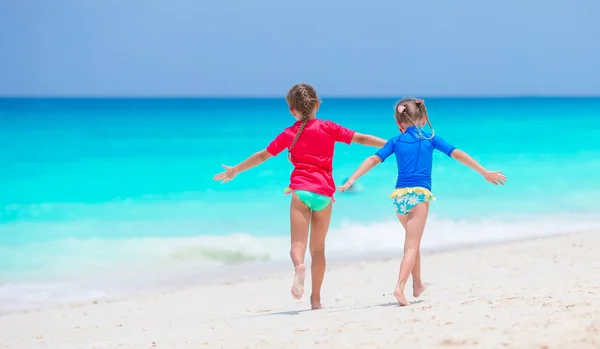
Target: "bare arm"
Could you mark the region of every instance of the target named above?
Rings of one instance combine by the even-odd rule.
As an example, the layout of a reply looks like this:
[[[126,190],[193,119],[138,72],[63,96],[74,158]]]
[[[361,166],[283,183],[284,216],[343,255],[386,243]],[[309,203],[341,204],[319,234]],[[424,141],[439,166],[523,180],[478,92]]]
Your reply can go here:
[[[256,166],[261,164],[267,160],[272,156],[268,153],[266,149],[264,149],[255,153],[237,165],[233,167],[237,174],[248,170]]]
[[[484,176],[485,179],[489,182],[496,185],[499,184],[504,185],[504,182],[506,182],[506,177],[499,171],[489,171],[481,165],[469,155],[465,152],[457,149],[452,152],[451,156],[455,159],[460,162]]]
[[[377,155],[372,155],[363,161],[363,162],[353,174],[347,179],[346,183],[337,189],[343,192],[352,186],[355,181],[372,169],[378,164],[381,163],[381,159]]]
[[[483,175],[483,174],[488,171],[469,155],[463,151],[458,149],[456,149],[452,152],[451,157],[479,173]]]
[[[353,135],[352,142],[364,145],[376,147],[380,148],[384,146],[386,142],[386,141],[378,137],[370,135],[358,133],[358,132]]]
[[[214,176],[213,180],[219,180],[223,183],[231,180],[238,174],[245,171],[250,169],[264,162],[273,156],[265,149],[255,153],[234,167],[223,165],[222,166],[225,170],[225,172],[220,173]]]

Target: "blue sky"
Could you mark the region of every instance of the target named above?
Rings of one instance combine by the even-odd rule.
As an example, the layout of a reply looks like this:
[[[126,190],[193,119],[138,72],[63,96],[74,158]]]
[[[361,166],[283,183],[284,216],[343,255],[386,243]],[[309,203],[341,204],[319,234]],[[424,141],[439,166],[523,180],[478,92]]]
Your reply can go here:
[[[468,0],[372,1],[308,0],[304,1],[194,0],[0,0],[0,95],[87,96],[281,96],[292,84],[303,81],[313,84],[322,95],[419,95],[423,96],[504,95],[600,95],[600,22],[596,19],[600,9],[598,0],[512,0],[496,1]]]

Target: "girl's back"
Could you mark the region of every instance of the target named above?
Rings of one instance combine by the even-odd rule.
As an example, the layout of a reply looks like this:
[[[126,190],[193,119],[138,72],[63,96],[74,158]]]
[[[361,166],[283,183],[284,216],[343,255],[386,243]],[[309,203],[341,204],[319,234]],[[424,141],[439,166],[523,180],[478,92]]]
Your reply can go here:
[[[384,147],[375,154],[383,161],[392,154],[395,154],[398,168],[398,175],[396,184],[396,188],[413,187],[423,187],[431,190],[431,177],[433,152],[435,148],[449,156],[455,148],[455,147],[448,143],[439,136],[432,136],[414,126],[408,128],[401,134],[389,140]]]
[[[321,195],[332,196],[335,191],[335,186],[332,175],[332,166],[335,142],[351,143],[355,132],[345,128],[333,122],[316,119],[308,121],[290,152],[290,160],[294,166],[291,176],[290,190],[307,190]],[[285,149],[289,149],[303,122],[299,121],[287,128],[267,147],[267,151],[274,156],[278,154]]]

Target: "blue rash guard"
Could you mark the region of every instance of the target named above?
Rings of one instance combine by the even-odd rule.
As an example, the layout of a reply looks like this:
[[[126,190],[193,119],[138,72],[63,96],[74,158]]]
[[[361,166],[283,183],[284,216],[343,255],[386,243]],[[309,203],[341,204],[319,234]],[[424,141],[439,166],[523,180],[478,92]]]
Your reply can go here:
[[[419,137],[419,132],[415,126],[407,128],[405,132],[391,139],[375,154],[383,163],[390,155],[395,154],[398,168],[398,175],[396,184],[396,188],[421,187],[431,190],[431,178],[433,154],[434,148],[449,156],[456,148],[439,136],[435,135],[432,139],[426,140],[432,135],[421,130],[423,137]]]

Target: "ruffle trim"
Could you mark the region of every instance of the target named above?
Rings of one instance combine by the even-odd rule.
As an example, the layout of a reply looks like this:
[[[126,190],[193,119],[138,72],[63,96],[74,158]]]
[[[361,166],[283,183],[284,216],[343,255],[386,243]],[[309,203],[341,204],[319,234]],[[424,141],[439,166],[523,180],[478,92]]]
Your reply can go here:
[[[390,198],[396,199],[395,198],[403,196],[410,193],[415,193],[424,194],[429,201],[435,201],[436,199],[434,195],[427,189],[422,187],[412,187],[408,188],[399,188],[395,190],[391,193]]]

